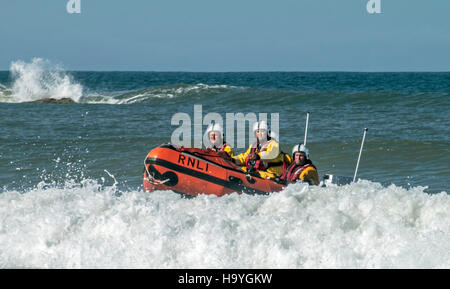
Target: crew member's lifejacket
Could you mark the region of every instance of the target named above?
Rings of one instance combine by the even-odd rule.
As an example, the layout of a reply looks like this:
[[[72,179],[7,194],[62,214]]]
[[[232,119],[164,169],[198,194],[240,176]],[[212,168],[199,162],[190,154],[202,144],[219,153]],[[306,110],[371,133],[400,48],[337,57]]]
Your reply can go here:
[[[256,172],[259,171],[264,171],[268,169],[270,167],[278,166],[282,166],[285,162],[282,161],[278,162],[269,162],[261,160],[256,160],[252,167],[252,165],[250,162],[250,155],[255,154],[266,151],[267,148],[270,142],[270,140],[268,140],[262,144],[258,142],[253,143],[250,152],[245,160],[245,164],[247,169],[251,169]]]
[[[261,178],[266,179],[268,178],[273,179],[282,175],[283,171],[283,165],[286,155],[280,150],[278,142],[275,140],[268,140],[261,143],[256,142],[250,145],[246,152],[240,154],[233,157],[233,161],[238,165],[243,166],[241,169],[248,173],[257,173]],[[259,156],[258,160],[249,158],[253,153]],[[290,163],[290,158],[287,158],[289,163]]]
[[[305,161],[307,162],[303,165],[298,165],[294,162],[288,167],[280,179],[285,180],[288,182],[295,182],[299,180],[299,177],[304,170],[309,167],[313,167],[315,170],[316,168],[309,159]]]
[[[253,154],[256,154],[261,151],[259,147],[259,143],[254,143],[252,147],[250,152],[245,161],[246,168],[255,172],[262,170],[266,170],[267,168],[263,161],[259,160],[256,160],[252,165],[250,158]]]

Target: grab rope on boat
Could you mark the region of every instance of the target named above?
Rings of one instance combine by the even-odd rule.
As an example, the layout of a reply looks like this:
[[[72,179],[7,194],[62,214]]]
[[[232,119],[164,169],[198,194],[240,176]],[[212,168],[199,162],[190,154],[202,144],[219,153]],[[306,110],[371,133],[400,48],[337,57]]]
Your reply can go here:
[[[146,173],[146,179],[152,184],[156,185],[160,185],[164,184],[170,180],[170,178],[168,178],[163,180],[159,180],[154,176],[157,174],[161,175],[156,171],[153,171],[154,174],[151,174],[149,171],[146,163],[147,159],[145,159],[144,162],[144,166]],[[149,166],[150,168],[150,165]]]

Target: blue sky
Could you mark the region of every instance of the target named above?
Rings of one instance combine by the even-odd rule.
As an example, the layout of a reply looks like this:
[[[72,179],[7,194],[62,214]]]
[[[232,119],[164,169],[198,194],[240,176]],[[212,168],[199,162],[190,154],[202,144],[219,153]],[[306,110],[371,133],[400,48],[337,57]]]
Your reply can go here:
[[[158,71],[450,71],[450,0],[381,0],[382,14],[369,14],[366,9],[367,0],[147,0],[81,0],[81,14],[68,14],[66,8],[67,0],[0,0],[0,70],[8,70],[12,61],[20,60],[29,61],[34,57],[40,57],[61,65],[70,70],[135,70]]]

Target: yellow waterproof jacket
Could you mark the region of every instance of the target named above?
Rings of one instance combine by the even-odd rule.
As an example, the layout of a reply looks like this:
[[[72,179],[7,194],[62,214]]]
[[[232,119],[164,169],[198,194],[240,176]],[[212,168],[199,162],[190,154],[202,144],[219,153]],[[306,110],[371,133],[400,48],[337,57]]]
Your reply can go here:
[[[309,166],[303,170],[299,176],[299,179],[303,181],[308,182],[308,180],[312,180],[315,185],[319,185],[320,181],[319,180],[319,176],[317,171],[313,166]]]
[[[252,150],[252,148],[256,148],[255,153],[257,153],[260,159],[263,163],[266,169],[257,171],[260,176],[265,179],[269,178],[273,179],[282,175],[283,169],[283,165],[284,155],[281,151],[278,142],[274,140],[270,140],[260,145],[259,149],[257,148],[257,144],[256,142],[249,147],[246,152],[240,154],[233,157],[237,165],[245,165],[246,161]],[[247,167],[242,167],[243,171],[247,171]]]
[[[222,151],[226,152],[232,159],[234,156],[234,152],[232,148],[230,148],[232,147],[226,144],[225,143],[222,149]]]

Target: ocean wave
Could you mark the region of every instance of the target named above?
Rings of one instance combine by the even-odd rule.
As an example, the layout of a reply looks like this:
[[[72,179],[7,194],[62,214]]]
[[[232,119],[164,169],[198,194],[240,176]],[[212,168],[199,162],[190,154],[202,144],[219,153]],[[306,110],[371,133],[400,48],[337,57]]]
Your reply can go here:
[[[5,99],[11,98],[12,90],[9,88],[1,84],[0,85],[0,101],[3,101]]]
[[[243,89],[244,88],[227,85],[209,85],[201,83],[193,84],[189,84],[179,83],[179,84],[156,86],[152,86],[142,89],[138,89],[118,94],[113,92],[108,95],[108,93],[93,93],[89,95],[83,96],[80,102],[85,103],[125,104],[142,103],[158,99],[164,100],[167,99],[184,98],[189,99],[195,97],[211,97],[227,91]]]
[[[100,104],[124,104],[143,103],[157,100],[182,99],[188,101],[195,97],[204,98],[213,97],[221,93],[225,93],[231,91],[239,91],[246,88],[226,85],[209,85],[201,83],[193,84],[180,84],[161,86],[154,86],[143,89],[139,89],[122,93],[102,91],[98,92],[90,92],[83,95],[79,89],[80,93],[73,91],[69,93],[60,93],[59,87],[54,88],[57,93],[48,91],[42,92],[42,88],[35,88],[31,90],[23,87],[16,83],[14,88],[9,88],[0,84],[0,102],[21,102],[38,100],[44,98],[53,98],[57,99],[66,98],[71,98],[77,103]],[[69,86],[62,89],[62,92],[70,90],[70,83]],[[33,91],[25,94],[24,91]],[[22,87],[19,89],[16,87]]]
[[[95,180],[85,180],[78,183],[68,182],[62,187],[42,182],[34,189],[28,192],[6,191],[0,194],[0,268],[248,268],[450,268],[450,196],[444,192],[432,195],[424,193],[424,187],[404,188],[393,185],[386,187],[367,181],[339,187],[313,187],[303,184],[291,185],[281,192],[265,196],[231,194],[220,198],[204,195],[191,199],[185,199],[170,191],[144,192],[137,190],[122,192],[117,189],[116,184],[106,186]]]
[[[70,73],[64,70],[59,66],[51,63],[50,61],[39,58],[35,58],[29,63],[19,60],[11,63],[10,70],[11,85],[6,86],[0,83],[0,102],[6,102],[15,103],[35,101],[46,98],[60,99],[65,98],[69,98],[78,103],[99,104],[124,104],[143,103],[155,100],[175,99],[179,98],[188,100],[195,97],[206,98],[213,97],[219,94],[237,90],[241,91],[248,88],[230,85],[197,83],[191,84],[181,83],[162,85],[152,85],[150,82],[147,87],[124,91],[116,90],[110,90],[106,84],[96,83],[91,87],[85,87],[76,81]]]
[[[13,81],[10,89],[4,86],[0,87],[0,102],[13,102],[13,103],[34,101],[45,98],[53,98],[55,99],[70,98],[77,103],[83,94],[83,88],[81,84],[75,82],[71,76],[59,66],[51,63],[50,61],[39,58],[33,58],[30,64],[20,60],[13,62],[10,67],[10,74]]]

